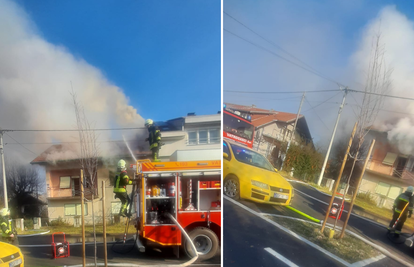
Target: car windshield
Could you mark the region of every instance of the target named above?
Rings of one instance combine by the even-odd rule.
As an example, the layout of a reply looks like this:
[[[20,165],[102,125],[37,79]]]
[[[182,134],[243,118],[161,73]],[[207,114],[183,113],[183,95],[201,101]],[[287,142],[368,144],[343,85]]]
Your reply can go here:
[[[274,168],[273,167],[268,161],[265,157],[258,153],[251,150],[249,150],[241,146],[231,144],[232,149],[235,157],[238,161],[257,167],[265,169],[271,171],[275,172]]]
[[[253,134],[254,130],[254,126],[236,117],[230,115],[226,113],[223,113],[223,123],[224,131],[246,139],[251,141],[252,139]]]

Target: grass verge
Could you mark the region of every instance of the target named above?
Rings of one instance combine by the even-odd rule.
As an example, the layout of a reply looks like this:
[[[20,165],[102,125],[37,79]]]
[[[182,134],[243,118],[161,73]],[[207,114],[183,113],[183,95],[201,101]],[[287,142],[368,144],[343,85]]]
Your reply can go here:
[[[357,196],[354,203],[354,206],[358,206],[359,208],[363,209],[363,211],[387,221],[391,220],[393,214],[392,210],[385,208],[376,206],[375,204],[364,198],[360,198]],[[332,195],[332,193],[327,187],[317,186],[319,185],[313,183],[309,183],[309,185],[321,191],[330,195]],[[405,223],[404,226],[405,230],[410,230],[410,231],[414,230],[414,222],[412,219],[408,218]],[[346,195],[347,200],[345,201],[350,203],[351,201],[352,196]]]
[[[82,229],[81,227],[67,226],[45,226],[38,230],[29,230],[23,231],[19,230],[17,231],[19,235],[38,234],[42,232],[51,231],[46,235],[50,235],[56,232],[65,232],[65,234],[77,235],[81,235]],[[117,234],[124,233],[125,229],[125,224],[118,224],[106,225],[106,234]],[[93,234],[93,226],[87,225],[85,228],[85,234],[88,235]],[[103,234],[103,225],[96,225],[96,234]],[[131,233],[136,231],[134,226],[130,225],[127,233]]]
[[[268,218],[289,229],[294,232],[328,251],[349,263],[353,263],[374,257],[379,256],[381,253],[361,240],[347,234],[341,239],[337,239],[340,233],[337,231],[333,239],[328,239],[329,229],[325,228],[324,234],[320,233],[321,226],[315,225],[310,223],[283,218],[276,218],[272,216],[267,216]]]

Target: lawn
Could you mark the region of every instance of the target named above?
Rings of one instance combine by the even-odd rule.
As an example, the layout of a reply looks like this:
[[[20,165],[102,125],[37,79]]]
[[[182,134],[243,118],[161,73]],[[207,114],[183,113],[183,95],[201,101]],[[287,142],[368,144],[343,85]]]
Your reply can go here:
[[[374,257],[379,256],[381,253],[361,240],[347,234],[341,239],[337,239],[340,233],[337,231],[333,239],[328,239],[329,229],[325,228],[324,234],[320,233],[321,226],[305,222],[284,218],[276,218],[272,216],[267,216],[268,218],[289,229],[301,236],[323,248],[344,260],[350,263],[354,263],[363,260]]]
[[[371,202],[367,199],[362,197],[357,196],[355,200],[354,207],[357,206],[362,209],[363,209],[363,211],[375,216],[383,219],[387,221],[391,220],[393,214],[392,210],[391,210],[387,208],[379,207]],[[321,191],[330,195],[332,195],[332,193],[327,187],[317,186],[319,185],[313,183],[309,183],[309,185]],[[412,218],[408,218],[405,223],[403,229],[408,230],[414,230],[414,221]],[[352,196],[348,195],[346,195],[346,199],[350,199],[345,201],[347,202],[351,202],[351,200]],[[337,196],[341,197],[341,195]]]

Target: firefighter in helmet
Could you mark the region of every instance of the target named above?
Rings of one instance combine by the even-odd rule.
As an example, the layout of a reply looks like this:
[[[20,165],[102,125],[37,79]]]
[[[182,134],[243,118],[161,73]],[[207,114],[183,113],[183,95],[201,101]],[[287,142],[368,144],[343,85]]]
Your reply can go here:
[[[145,123],[145,125],[147,128],[149,133],[149,137],[145,140],[149,142],[150,148],[152,152],[153,161],[155,162],[159,162],[160,160],[158,159],[160,147],[161,145],[161,134],[160,130],[156,127],[151,119],[147,119]]]
[[[127,185],[131,185],[132,183],[127,174],[126,167],[126,162],[122,159],[118,161],[117,170],[118,174],[115,177],[114,183],[114,187],[113,191],[115,194],[115,198],[119,198],[121,201],[121,208],[119,214],[121,216],[127,217],[126,216],[127,208],[130,201],[129,195],[128,195],[126,187]]]
[[[6,208],[4,208],[0,210],[0,223],[2,232],[1,241],[5,242],[12,243],[14,242],[15,236],[12,230],[11,220],[9,218],[10,214],[10,210]]]
[[[412,214],[414,205],[414,198],[413,196],[414,188],[413,186],[409,186],[404,193],[401,194],[395,199],[393,207],[393,217],[388,228],[387,227],[388,231],[395,230],[394,233],[398,237],[401,233],[402,228],[408,216],[408,218],[410,218]],[[398,218],[398,221],[396,225],[394,230],[393,227]]]

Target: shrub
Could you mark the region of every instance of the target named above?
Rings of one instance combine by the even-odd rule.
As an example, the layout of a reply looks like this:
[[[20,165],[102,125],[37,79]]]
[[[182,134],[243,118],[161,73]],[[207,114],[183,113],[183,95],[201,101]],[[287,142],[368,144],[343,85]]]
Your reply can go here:
[[[63,218],[59,216],[58,219],[57,219],[50,221],[49,225],[52,226],[71,226],[71,224],[64,220],[63,219]]]
[[[377,204],[375,200],[371,195],[370,192],[366,192],[364,193],[359,193],[357,196],[358,199],[365,201],[373,205],[376,205]]]

